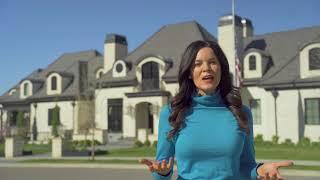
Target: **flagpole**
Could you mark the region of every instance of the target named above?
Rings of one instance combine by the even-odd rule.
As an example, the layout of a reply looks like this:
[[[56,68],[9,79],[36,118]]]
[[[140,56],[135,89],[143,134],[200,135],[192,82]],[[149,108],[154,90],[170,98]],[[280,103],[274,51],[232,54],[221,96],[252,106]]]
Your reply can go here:
[[[237,86],[237,80],[236,77],[237,79],[236,75],[237,77],[236,70],[236,61],[235,63],[236,59],[236,36],[235,32],[236,34],[235,29],[235,0],[232,0],[232,31],[234,38],[233,36],[234,40],[233,38],[234,52],[235,50],[234,55],[234,62],[233,77],[233,82],[234,86]]]

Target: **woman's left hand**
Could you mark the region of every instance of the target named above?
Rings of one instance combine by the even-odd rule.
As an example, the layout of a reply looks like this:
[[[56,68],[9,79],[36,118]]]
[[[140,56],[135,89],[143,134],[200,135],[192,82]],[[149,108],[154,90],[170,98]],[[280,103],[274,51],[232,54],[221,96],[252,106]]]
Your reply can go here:
[[[282,180],[284,179],[280,174],[278,169],[281,167],[287,167],[293,165],[293,162],[291,161],[285,161],[281,162],[265,163],[262,165],[257,169],[258,177],[259,180]]]

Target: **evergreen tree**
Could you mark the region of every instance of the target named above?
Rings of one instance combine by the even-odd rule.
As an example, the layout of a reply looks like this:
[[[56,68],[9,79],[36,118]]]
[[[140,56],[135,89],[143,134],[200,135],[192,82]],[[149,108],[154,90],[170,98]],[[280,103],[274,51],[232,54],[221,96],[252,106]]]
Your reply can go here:
[[[24,114],[23,112],[19,111],[17,116],[17,120],[16,124],[17,128],[17,137],[22,139],[26,139],[26,129],[25,125],[26,125],[25,121]]]
[[[60,126],[59,114],[60,108],[56,105],[54,109],[53,108],[52,117],[52,134],[54,137],[58,137],[59,135],[58,130],[59,124]]]

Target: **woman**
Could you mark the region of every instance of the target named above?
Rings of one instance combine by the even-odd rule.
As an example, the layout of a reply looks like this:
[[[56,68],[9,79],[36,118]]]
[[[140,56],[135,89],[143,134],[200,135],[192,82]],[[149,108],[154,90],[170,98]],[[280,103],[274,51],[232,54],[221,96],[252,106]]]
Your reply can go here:
[[[157,152],[155,161],[151,160],[143,159],[140,162],[148,166],[155,179],[170,179],[173,171],[174,155],[177,160],[178,174],[178,179],[242,179],[284,179],[279,173],[278,168],[292,165],[292,162],[284,162],[257,164],[255,160],[255,154],[254,149],[251,111],[246,107],[242,105],[240,94],[238,89],[232,87],[228,62],[223,52],[217,43],[209,41],[195,41],[188,46],[183,54],[178,74],[179,90],[173,99],[169,106],[165,106],[160,113]]]

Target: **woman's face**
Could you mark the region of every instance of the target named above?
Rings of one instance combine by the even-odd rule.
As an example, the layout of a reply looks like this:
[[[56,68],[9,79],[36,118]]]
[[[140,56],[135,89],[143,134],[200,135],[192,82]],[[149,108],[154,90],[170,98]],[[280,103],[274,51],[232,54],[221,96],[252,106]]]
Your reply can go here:
[[[197,54],[194,63],[191,74],[192,75],[192,79],[197,89],[199,94],[204,95],[206,95],[214,93],[216,89],[219,84],[221,77],[221,68],[220,63],[217,58],[217,57],[211,48],[207,47],[203,47],[205,48],[200,49]]]

